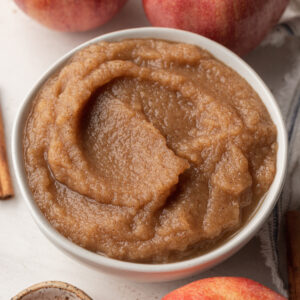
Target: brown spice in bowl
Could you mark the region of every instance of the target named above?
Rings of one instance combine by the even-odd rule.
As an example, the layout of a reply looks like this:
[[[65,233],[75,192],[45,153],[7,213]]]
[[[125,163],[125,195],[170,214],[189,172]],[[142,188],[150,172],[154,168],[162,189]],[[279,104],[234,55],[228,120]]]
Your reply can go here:
[[[45,281],[47,282],[42,282],[29,287],[19,293],[10,300],[93,300],[89,296],[82,291],[74,286],[64,282],[56,281]]]

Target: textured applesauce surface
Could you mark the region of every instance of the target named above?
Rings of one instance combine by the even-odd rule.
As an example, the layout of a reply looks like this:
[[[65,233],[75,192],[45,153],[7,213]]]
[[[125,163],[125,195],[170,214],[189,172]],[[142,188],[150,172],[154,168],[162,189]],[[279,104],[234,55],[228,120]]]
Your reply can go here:
[[[209,53],[195,46],[148,39],[137,39],[111,43],[103,42],[87,47],[75,54],[61,70],[45,83],[36,97],[24,133],[24,156],[29,185],[37,204],[50,223],[63,235],[84,248],[121,260],[152,263],[176,261],[207,251],[215,247],[235,232],[248,220],[272,182],[276,171],[276,128],[260,98],[244,79]]]

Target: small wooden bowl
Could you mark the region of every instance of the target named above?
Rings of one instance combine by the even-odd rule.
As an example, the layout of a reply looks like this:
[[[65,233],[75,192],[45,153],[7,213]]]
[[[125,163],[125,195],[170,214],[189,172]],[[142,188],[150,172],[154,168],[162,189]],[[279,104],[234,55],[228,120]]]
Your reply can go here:
[[[60,300],[93,300],[81,290],[70,284],[64,282],[56,281],[45,281],[47,282],[42,282],[31,286],[22,291],[12,298],[10,300],[51,300],[55,299]]]

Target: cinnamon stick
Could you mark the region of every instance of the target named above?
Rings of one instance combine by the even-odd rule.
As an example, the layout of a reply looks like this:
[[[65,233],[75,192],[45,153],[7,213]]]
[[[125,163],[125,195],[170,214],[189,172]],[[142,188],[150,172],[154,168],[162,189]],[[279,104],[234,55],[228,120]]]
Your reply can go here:
[[[289,211],[286,215],[287,242],[287,255],[288,269],[289,291],[289,299],[294,300],[300,300],[300,211]]]
[[[5,141],[4,128],[2,116],[2,111],[0,108],[0,199],[5,199],[14,195],[14,192],[10,175],[7,158],[6,151],[6,145]]]

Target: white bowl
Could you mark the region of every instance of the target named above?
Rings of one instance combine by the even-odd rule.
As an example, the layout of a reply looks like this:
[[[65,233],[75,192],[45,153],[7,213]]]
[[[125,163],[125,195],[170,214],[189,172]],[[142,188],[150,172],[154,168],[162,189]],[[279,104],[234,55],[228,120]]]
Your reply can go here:
[[[233,254],[249,241],[262,225],[270,214],[278,198],[282,188],[285,176],[287,155],[287,138],[285,126],[277,104],[269,90],[260,78],[243,60],[226,48],[202,36],[188,32],[174,29],[148,27],[144,28],[131,29],[114,32],[100,36],[83,44],[66,54],[48,69],[26,97],[20,107],[14,125],[12,139],[12,146],[13,162],[17,180],[23,196],[35,221],[46,237],[60,249],[75,259],[103,271],[130,279],[141,281],[167,281],[182,278],[207,269],[221,262]],[[246,79],[253,88],[259,95],[267,108],[272,119],[277,128],[277,139],[278,145],[276,174],[272,184],[256,212],[248,223],[230,239],[218,248],[198,257],[179,262],[164,264],[145,264],[120,261],[91,252],[73,243],[55,230],[46,219],[39,209],[34,200],[28,186],[24,167],[22,142],[24,126],[30,110],[33,99],[45,81],[55,72],[62,67],[75,52],[91,44],[101,41],[116,41],[129,38],[154,38],[194,44],[208,50],[218,59],[233,69]]]

